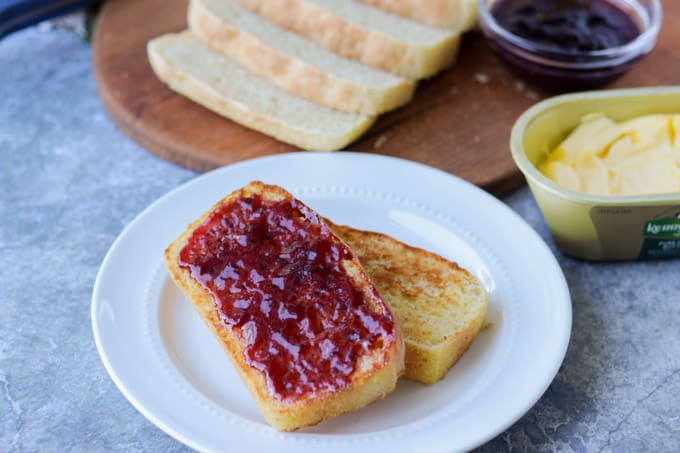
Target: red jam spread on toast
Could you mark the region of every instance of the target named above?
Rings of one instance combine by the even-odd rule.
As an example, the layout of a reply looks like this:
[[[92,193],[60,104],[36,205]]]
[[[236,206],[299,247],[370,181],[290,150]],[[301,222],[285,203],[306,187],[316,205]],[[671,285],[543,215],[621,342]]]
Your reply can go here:
[[[394,338],[394,320],[388,311],[377,313],[371,310],[363,292],[355,287],[351,279],[342,269],[342,261],[353,258],[353,254],[342,242],[338,241],[316,213],[295,198],[278,201],[265,200],[258,194],[220,204],[194,231],[179,254],[179,266],[190,271],[191,276],[212,294],[223,323],[239,336],[245,346],[244,357],[247,364],[263,373],[270,391],[281,400],[292,399],[310,393],[338,390],[349,386],[360,356],[380,348]],[[380,299],[375,289],[371,287],[372,295]]]

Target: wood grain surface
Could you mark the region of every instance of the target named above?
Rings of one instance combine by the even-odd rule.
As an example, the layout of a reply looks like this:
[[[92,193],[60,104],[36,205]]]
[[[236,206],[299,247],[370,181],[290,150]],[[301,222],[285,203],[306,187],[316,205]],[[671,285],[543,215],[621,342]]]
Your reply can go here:
[[[506,193],[524,183],[511,158],[508,143],[510,130],[517,116],[534,103],[550,94],[523,83],[507,70],[492,53],[480,32],[473,32],[464,37],[457,65],[437,76],[420,83],[413,101],[406,106],[382,116],[368,132],[348,149],[400,157],[430,165],[459,176],[497,195]],[[293,151],[292,147],[225,119],[170,91],[153,73],[146,56],[146,42],[159,34],[185,29],[187,0],[110,0],[104,4],[98,19],[93,40],[93,61],[99,94],[106,110],[120,129],[146,149],[163,158],[200,172],[244,159]],[[680,16],[680,1],[667,0],[663,4],[665,18],[657,48],[609,88],[680,84],[680,27],[672,26]]]

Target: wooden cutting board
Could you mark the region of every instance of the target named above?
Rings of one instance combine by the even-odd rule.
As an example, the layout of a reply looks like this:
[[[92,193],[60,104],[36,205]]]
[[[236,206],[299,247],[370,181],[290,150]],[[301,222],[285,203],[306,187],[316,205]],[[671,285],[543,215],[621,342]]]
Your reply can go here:
[[[348,149],[406,158],[439,168],[463,178],[497,195],[504,194],[522,184],[523,180],[511,158],[508,144],[510,129],[519,114],[538,100],[549,94],[524,84],[505,69],[494,56],[480,33],[474,32],[464,37],[457,65],[428,81],[421,82],[411,103],[393,112],[383,115],[369,131]],[[103,7],[97,21],[93,42],[94,69],[100,96],[106,110],[120,129],[153,154],[200,172],[230,163],[250,158],[293,151],[293,147],[242,127],[211,112],[172,92],[156,78],[146,58],[146,43],[152,37],[186,28],[187,0],[108,0]],[[666,20],[656,49],[610,87],[622,87],[680,84],[680,27],[674,26],[668,18],[680,18],[680,1],[666,0],[664,4]]]

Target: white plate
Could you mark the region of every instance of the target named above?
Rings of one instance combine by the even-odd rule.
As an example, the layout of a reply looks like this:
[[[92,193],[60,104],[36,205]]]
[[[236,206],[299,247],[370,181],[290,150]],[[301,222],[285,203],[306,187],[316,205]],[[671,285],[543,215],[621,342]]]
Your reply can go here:
[[[564,277],[551,251],[529,226],[501,202],[476,187],[443,172],[408,161],[375,155],[343,152],[339,153],[296,153],[256,159],[225,167],[199,177],[166,195],[142,212],[119,236],[104,259],[94,287],[92,306],[93,330],[99,353],[112,379],[131,403],[159,428],[193,448],[208,451],[235,449],[252,452],[290,451],[301,452],[374,450],[435,452],[467,450],[488,441],[515,422],[540,398],[554,377],[566,353],[571,327],[571,303]],[[402,380],[389,397],[360,410],[298,432],[281,434],[267,425],[215,339],[170,280],[162,263],[162,251],[189,223],[226,194],[255,179],[282,185],[317,211],[336,222],[384,232],[410,244],[429,249],[459,263],[481,279],[490,294],[488,317],[490,327],[482,331],[472,346],[444,380],[430,387]]]

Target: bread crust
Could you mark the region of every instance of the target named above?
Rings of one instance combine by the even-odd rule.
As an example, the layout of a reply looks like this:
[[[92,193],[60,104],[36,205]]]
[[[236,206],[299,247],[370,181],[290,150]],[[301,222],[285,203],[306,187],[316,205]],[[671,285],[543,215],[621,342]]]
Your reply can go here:
[[[243,5],[283,27],[313,39],[328,49],[347,57],[381,70],[392,72],[403,77],[418,79],[430,77],[453,64],[456,59],[460,38],[459,34],[451,32],[436,43],[425,46],[412,45],[389,36],[376,30],[353,23],[334,13],[305,0],[239,0]]]
[[[164,53],[164,49],[176,39],[196,39],[188,31],[178,34],[169,34],[161,36],[149,41],[147,48],[147,52],[150,63],[156,75],[172,89],[199,104],[237,123],[303,149],[312,150],[329,151],[341,149],[355,140],[375,122],[375,117],[361,115],[352,129],[336,133],[316,131],[294,127],[283,120],[271,116],[264,112],[253,110],[249,106],[226,97],[215,89],[211,84],[197,78],[173,64]]]
[[[438,255],[420,248],[410,246],[382,233],[358,230],[351,227],[331,224],[331,228],[356,252],[368,275],[376,286],[390,308],[403,332],[406,350],[405,365],[405,377],[426,384],[432,384],[442,379],[470,346],[480,330],[487,312],[488,296],[480,282],[466,270]],[[432,313],[436,317],[424,318],[426,312]]]
[[[218,340],[257,404],[267,422],[279,431],[289,431],[316,424],[322,421],[359,408],[385,396],[395,388],[398,377],[403,373],[404,361],[404,346],[401,331],[395,323],[392,341],[386,341],[381,349],[369,356],[361,357],[352,378],[351,385],[339,391],[321,391],[291,400],[283,400],[272,394],[268,387],[263,373],[248,365],[244,358],[245,346],[236,333],[221,321],[215,302],[209,292],[191,276],[188,271],[180,267],[178,261],[180,252],[193,232],[215,208],[238,198],[258,194],[266,200],[277,200],[293,198],[290,194],[280,187],[268,185],[255,181],[227,196],[196,220],[165,249],[165,263],[172,279],[183,292]],[[387,307],[377,294],[359,263],[354,256],[346,265],[347,272],[353,277],[356,284],[368,295],[375,295],[368,300],[373,310],[382,310],[389,312]],[[335,236],[338,242],[343,242]]]
[[[244,30],[240,30],[229,22],[228,18],[222,16],[210,8],[209,3],[204,0],[192,0],[189,7],[188,18],[189,28],[210,47],[232,58],[254,73],[267,78],[286,91],[336,109],[368,115],[377,115],[396,108],[410,101],[415,90],[415,81],[403,79],[391,86],[378,89],[360,85],[350,80],[341,78],[328,73],[296,56],[283,53]]]
[[[474,26],[476,19],[476,8],[477,4],[476,0],[431,0],[427,2],[420,0],[361,0],[362,2],[397,15],[415,20],[435,27],[448,28],[463,31],[470,29]]]

